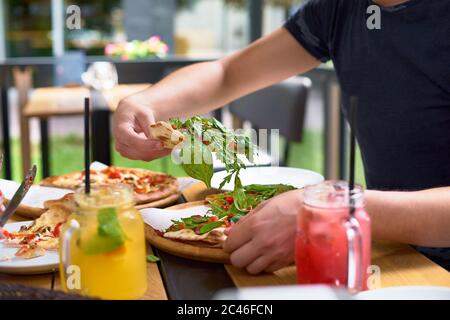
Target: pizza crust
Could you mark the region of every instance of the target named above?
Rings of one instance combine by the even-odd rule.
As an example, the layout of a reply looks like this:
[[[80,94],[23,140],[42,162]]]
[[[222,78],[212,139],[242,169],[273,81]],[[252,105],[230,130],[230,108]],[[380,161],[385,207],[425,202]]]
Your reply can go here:
[[[210,247],[222,247],[227,237],[224,232],[226,228],[220,227],[213,230],[207,233],[200,235],[196,234],[193,230],[189,229],[184,229],[177,231],[173,231],[164,233],[163,237],[168,239],[175,240],[192,243],[193,242],[198,243],[202,243]]]
[[[165,148],[170,149],[174,149],[176,146],[184,141],[184,136],[179,130],[173,129],[169,122],[159,121],[154,124],[150,125],[149,129],[151,134],[153,138],[160,140]]]

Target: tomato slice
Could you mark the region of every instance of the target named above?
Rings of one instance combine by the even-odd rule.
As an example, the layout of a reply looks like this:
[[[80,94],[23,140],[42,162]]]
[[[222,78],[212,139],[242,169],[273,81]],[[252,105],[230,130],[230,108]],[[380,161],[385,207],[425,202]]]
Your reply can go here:
[[[108,178],[113,179],[119,179],[121,178],[121,174],[120,172],[117,168],[113,167],[110,167],[106,169],[102,172],[108,175]]]
[[[58,223],[55,228],[53,232],[53,234],[55,237],[59,237],[61,230],[61,225],[62,227],[63,223]]]
[[[135,192],[140,194],[145,193],[146,193],[146,189],[144,188],[137,188],[136,187]]]
[[[160,184],[164,182],[165,178],[163,175],[156,175],[158,176],[149,177],[150,182],[153,186],[154,185]]]
[[[225,200],[228,204],[233,204],[234,203],[234,199],[231,195],[230,197],[226,197]]]
[[[218,217],[216,216],[211,216],[208,218],[208,222],[214,222],[218,221]]]
[[[9,239],[13,239],[14,237],[13,235],[6,230],[1,228],[0,229],[0,233],[5,237]]]

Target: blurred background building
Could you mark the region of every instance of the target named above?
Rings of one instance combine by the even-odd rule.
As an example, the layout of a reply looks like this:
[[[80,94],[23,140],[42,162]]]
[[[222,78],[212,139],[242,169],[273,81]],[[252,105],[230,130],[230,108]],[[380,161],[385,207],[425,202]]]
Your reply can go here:
[[[114,62],[119,72],[119,83],[154,83],[169,73],[187,64],[219,58],[244,47],[253,41],[282,26],[288,17],[295,12],[304,0],[72,0],[0,0],[0,84],[7,97],[9,113],[7,120],[11,137],[13,177],[20,178],[20,99],[16,85],[12,78],[12,69],[31,67],[32,73],[31,96],[34,88],[63,85],[57,74],[59,59],[65,59],[66,68],[79,77],[79,73],[93,62],[106,60]],[[313,85],[307,103],[303,142],[294,144],[287,165],[311,169],[333,177],[343,176],[346,151],[337,145],[346,132],[337,127],[331,132],[326,130],[327,116],[344,125],[338,110],[330,114],[330,108],[339,109],[339,102],[333,104],[338,94],[335,88],[334,70],[329,66],[317,72],[308,73]],[[80,155],[81,141],[80,119],[76,117],[59,117],[46,119],[45,130],[49,131],[50,161],[53,175],[80,168],[80,162],[71,159]],[[145,41],[155,36],[167,45],[168,52],[161,55],[143,53],[136,41],[131,43],[133,53],[105,58],[109,44],[121,44],[135,40]],[[43,121],[30,119],[33,161],[39,164],[42,160],[39,153],[39,146]],[[81,14],[81,29],[66,28],[67,8],[72,5],[79,6]],[[136,165],[114,153],[115,164]],[[358,171],[359,181],[363,181],[362,168]],[[77,64],[75,53],[84,58]],[[158,164],[151,163],[150,168],[159,170]],[[334,136],[340,130],[340,139]],[[56,145],[61,152],[54,152]],[[184,174],[175,170],[173,174]],[[148,163],[139,165],[149,167]]]

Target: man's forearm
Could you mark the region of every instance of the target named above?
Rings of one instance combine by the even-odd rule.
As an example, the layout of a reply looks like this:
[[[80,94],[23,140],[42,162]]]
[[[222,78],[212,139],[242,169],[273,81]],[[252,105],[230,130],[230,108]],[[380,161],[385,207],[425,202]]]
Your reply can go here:
[[[280,81],[294,75],[305,72],[317,66],[320,62],[303,49],[297,42],[285,29],[282,28],[259,40],[248,47],[234,54],[217,61],[203,63],[192,65],[175,72],[148,89],[128,98],[131,102],[151,107],[157,120],[165,120],[174,116],[190,116],[196,114],[202,114],[225,105],[242,96]]]
[[[435,247],[450,247],[450,188],[440,188],[414,192],[385,192],[368,190],[366,193],[366,204],[367,210],[372,220],[373,237],[376,239],[393,240],[416,245]]]
[[[215,61],[196,64],[183,68],[175,72],[145,91],[131,97],[134,101],[151,107],[158,120],[166,120],[171,117],[176,116],[188,116],[205,113],[213,109],[224,105],[231,95],[225,84],[225,72],[224,67],[220,61]]]

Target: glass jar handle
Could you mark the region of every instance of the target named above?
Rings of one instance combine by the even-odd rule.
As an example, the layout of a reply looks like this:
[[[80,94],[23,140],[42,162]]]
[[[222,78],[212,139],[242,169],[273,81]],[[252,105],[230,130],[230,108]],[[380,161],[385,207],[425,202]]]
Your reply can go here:
[[[76,288],[70,288],[67,284],[67,280],[72,274],[70,273],[71,261],[70,254],[71,256],[70,248],[71,240],[75,231],[77,231],[81,228],[77,220],[71,219],[67,227],[62,236],[61,251],[61,265],[63,270],[61,270],[61,274],[63,282],[62,284],[66,291],[71,291]]]
[[[361,232],[360,225],[357,219],[352,215],[348,220],[346,224],[346,231],[348,243],[348,258],[347,281],[347,288],[352,292],[357,292],[362,290],[362,279],[363,281],[362,272],[363,266],[362,237]]]

